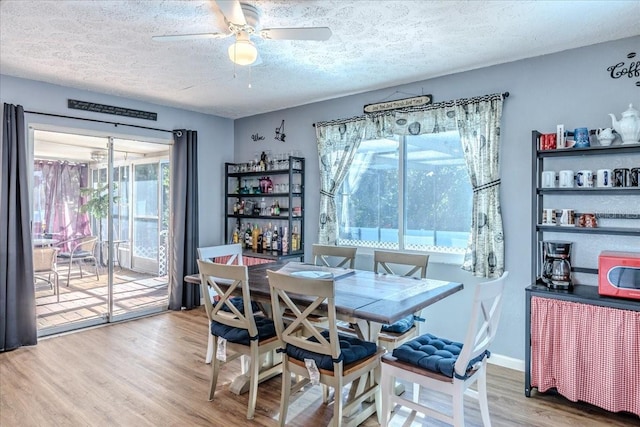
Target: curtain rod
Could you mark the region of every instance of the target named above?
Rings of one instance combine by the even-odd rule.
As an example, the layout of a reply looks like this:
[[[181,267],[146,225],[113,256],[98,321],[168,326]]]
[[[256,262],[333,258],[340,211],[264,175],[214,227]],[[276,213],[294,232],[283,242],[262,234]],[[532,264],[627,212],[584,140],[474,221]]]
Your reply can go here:
[[[503,98],[508,98],[510,94],[509,93],[507,90],[506,92],[502,93]],[[316,123],[312,123],[312,126],[315,127],[316,127]]]
[[[72,116],[56,114],[49,113],[45,113],[33,111],[26,111],[25,109],[24,113],[48,116],[62,118],[73,119],[94,122],[108,124],[112,124],[117,127],[118,126],[125,126],[144,129],[164,132],[173,133],[173,131],[164,129],[148,127],[144,126],[115,122],[93,119]]]

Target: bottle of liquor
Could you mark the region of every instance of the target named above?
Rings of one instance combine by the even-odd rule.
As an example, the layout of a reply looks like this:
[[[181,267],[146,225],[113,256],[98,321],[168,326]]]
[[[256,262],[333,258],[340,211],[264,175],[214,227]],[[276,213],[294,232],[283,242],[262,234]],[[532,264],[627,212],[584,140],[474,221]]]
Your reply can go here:
[[[266,251],[270,251],[271,250],[272,240],[272,225],[273,224],[269,223],[264,237],[265,247]]]
[[[264,197],[261,199],[260,206],[260,215],[265,216],[268,214],[267,210],[265,198]]]
[[[299,250],[299,239],[297,230],[297,226],[294,226],[291,238],[291,252],[295,252]]]
[[[284,231],[281,238],[281,247],[282,253],[286,255],[288,252],[289,248],[288,241],[289,240],[288,233],[288,228],[289,227],[285,226]]]
[[[233,232],[232,237],[232,243],[235,244],[239,242],[239,230],[237,224]]]
[[[259,253],[263,253],[264,249],[264,236],[263,229],[259,229],[258,231],[257,246],[257,252]]]
[[[252,245],[252,233],[251,224],[247,222],[247,227],[245,231],[245,241],[244,239],[245,245],[245,249],[251,249]]]
[[[263,151],[261,154],[259,165],[260,169],[260,171],[266,171],[266,168],[268,160],[265,152]]]
[[[258,237],[260,233],[257,223],[256,223],[252,232],[252,248],[253,252],[257,252],[258,244]]]
[[[275,216],[279,216],[280,214],[280,208],[278,199],[276,199],[275,203],[274,214]]]
[[[273,233],[271,237],[272,238],[271,245],[272,255],[276,255],[280,252],[279,239],[278,227],[274,227],[274,229]]]

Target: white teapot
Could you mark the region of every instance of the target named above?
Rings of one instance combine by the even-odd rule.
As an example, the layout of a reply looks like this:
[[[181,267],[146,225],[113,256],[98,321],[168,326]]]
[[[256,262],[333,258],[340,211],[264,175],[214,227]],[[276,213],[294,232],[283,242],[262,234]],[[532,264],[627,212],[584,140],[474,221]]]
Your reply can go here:
[[[599,142],[602,146],[610,146],[615,138],[615,135],[612,128],[605,128],[603,129],[597,129],[596,131],[596,135]]]
[[[632,104],[629,104],[629,109],[622,113],[622,118],[618,121],[613,114],[609,114],[612,119],[612,125],[616,132],[621,135],[623,144],[636,144],[640,139],[640,116],[639,111],[633,108]]]

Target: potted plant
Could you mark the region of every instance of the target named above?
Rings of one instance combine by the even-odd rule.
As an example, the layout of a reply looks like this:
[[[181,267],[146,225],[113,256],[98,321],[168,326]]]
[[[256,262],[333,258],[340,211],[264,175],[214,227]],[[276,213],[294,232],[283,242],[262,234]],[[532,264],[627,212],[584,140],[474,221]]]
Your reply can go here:
[[[108,184],[105,183],[94,188],[80,188],[80,194],[89,197],[88,201],[80,207],[80,212],[88,214],[98,222],[98,234],[99,242],[102,242],[103,237],[102,228],[102,220],[108,216],[109,204]],[[101,264],[103,261],[101,244],[99,245],[100,257]],[[118,199],[118,195],[113,195],[113,202],[116,203]],[[114,193],[116,193],[117,188],[114,183]]]

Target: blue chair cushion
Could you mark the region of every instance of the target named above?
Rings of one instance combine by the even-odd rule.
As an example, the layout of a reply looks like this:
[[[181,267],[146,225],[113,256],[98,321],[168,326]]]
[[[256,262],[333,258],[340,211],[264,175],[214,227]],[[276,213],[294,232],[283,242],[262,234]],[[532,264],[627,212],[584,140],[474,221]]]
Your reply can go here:
[[[396,358],[401,361],[450,377],[454,377],[454,366],[461,351],[463,344],[429,334],[425,334],[403,344],[395,349],[392,354]],[[470,371],[475,364],[490,356],[489,350],[483,353],[469,362],[466,372]],[[458,379],[466,379],[466,374],[462,377],[456,376]]]
[[[247,329],[232,327],[212,320],[211,325],[211,334],[225,339],[230,342],[246,345],[250,345],[251,338]],[[268,339],[276,335],[275,327],[273,322],[271,319],[261,316],[254,316],[258,331],[258,335],[257,339],[260,341]]]
[[[359,338],[339,334],[340,359],[343,363],[343,366],[352,363],[370,356],[376,353],[378,346],[374,343],[357,339]],[[313,359],[319,369],[333,371],[333,360],[331,356],[317,353],[302,349],[287,343],[286,352],[288,356],[302,361],[305,359]],[[329,335],[329,331],[324,331],[320,334],[328,339]],[[307,341],[319,342],[315,337],[309,337]]]
[[[239,297],[235,297],[229,298],[229,301],[239,312],[244,314],[244,307],[243,298],[238,296]],[[262,311],[261,310],[260,306],[256,303],[252,301],[251,304],[252,310],[254,313]],[[231,312],[231,310],[226,303],[220,310],[227,312]],[[214,302],[214,307],[217,302]]]
[[[390,325],[382,325],[381,332],[389,332],[402,334],[412,328],[414,324],[414,316],[415,315],[411,314]]]

